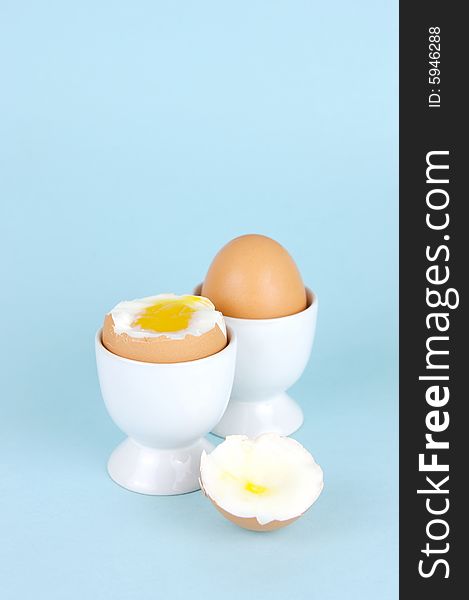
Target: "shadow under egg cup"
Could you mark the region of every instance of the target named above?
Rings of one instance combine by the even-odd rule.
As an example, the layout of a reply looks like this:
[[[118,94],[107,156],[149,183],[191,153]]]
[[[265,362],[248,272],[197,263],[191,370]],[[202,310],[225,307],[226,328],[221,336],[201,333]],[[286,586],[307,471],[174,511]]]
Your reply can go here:
[[[318,305],[317,297],[310,289],[306,287],[308,304],[305,310],[289,316],[270,319],[243,319],[224,316],[226,323],[236,333],[238,344],[235,377],[229,405],[219,423],[212,429],[212,433],[221,437],[234,434],[244,434],[250,437],[255,437],[263,433],[272,432],[287,436],[298,430],[304,421],[301,407],[286,392],[301,376],[309,360],[315,335]],[[196,287],[195,293],[200,293],[201,285]]]
[[[237,343],[236,334],[228,327],[228,344],[223,350],[205,358],[187,362],[164,364],[149,363],[127,359],[111,353],[102,345],[101,330],[96,333],[95,344],[98,375],[103,398],[109,414],[117,426],[129,436],[111,454],[107,466],[110,477],[121,486],[132,491],[153,495],[168,495],[186,493],[199,489],[200,456],[203,450],[210,451],[214,446],[204,437],[219,421],[227,407],[233,382]]]

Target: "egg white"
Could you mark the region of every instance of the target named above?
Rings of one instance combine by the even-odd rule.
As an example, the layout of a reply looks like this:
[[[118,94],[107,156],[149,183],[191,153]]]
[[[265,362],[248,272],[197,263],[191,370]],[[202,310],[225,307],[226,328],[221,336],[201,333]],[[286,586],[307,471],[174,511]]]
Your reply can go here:
[[[118,303],[109,313],[112,317],[114,324],[114,330],[117,335],[126,334],[134,338],[154,338],[162,336],[173,339],[183,339],[188,335],[199,336],[212,330],[217,324],[226,338],[226,327],[222,312],[216,311],[213,304],[206,298],[202,297],[199,306],[195,308],[195,312],[192,315],[188,327],[179,331],[169,332],[157,332],[136,327],[132,325],[145,309],[151,306],[160,300],[172,298],[176,299],[180,297],[174,294],[160,294],[158,295],[127,301],[123,301]]]
[[[201,460],[201,483],[205,492],[218,506],[234,516],[245,518],[255,517],[260,524],[264,525],[273,521],[284,521],[301,515],[316,501],[323,488],[323,473],[321,468],[307,450],[295,440],[272,433],[266,433],[253,440],[243,435],[229,436],[209,454],[203,453]],[[266,489],[261,493],[253,493],[245,487],[251,483]]]

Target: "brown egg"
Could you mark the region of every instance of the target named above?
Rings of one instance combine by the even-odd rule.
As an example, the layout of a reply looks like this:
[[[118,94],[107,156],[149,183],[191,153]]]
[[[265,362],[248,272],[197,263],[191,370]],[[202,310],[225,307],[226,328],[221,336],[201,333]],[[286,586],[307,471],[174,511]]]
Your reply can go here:
[[[194,296],[170,297],[162,295],[118,304],[113,310],[105,316],[102,333],[102,344],[111,352],[124,358],[151,363],[174,363],[191,361],[207,357],[221,351],[227,344],[226,328],[222,314],[216,312],[210,300]],[[153,302],[157,302],[161,314],[169,314],[165,321],[160,318],[159,324],[165,323],[164,334],[159,333],[158,329],[146,330],[134,326],[133,320],[140,317],[146,320],[147,325],[155,322],[155,316],[151,312]],[[193,325],[193,316],[184,316],[184,309],[190,310],[192,305],[195,315],[201,310],[204,322]],[[208,330],[198,335],[193,332],[201,326]],[[171,303],[179,304],[171,313]],[[174,322],[182,318],[183,323],[175,326]],[[120,328],[116,326],[115,319],[122,322]],[[145,307],[150,310],[149,316],[144,311]]]
[[[222,350],[227,344],[226,336],[217,325],[210,331],[199,336],[188,335],[182,339],[175,340],[165,336],[154,338],[134,338],[124,333],[119,335],[115,333],[112,316],[108,314],[105,318],[103,327],[102,338],[103,345],[112,353],[125,358],[150,363],[172,363],[192,361],[212,355]]]
[[[307,307],[306,290],[297,266],[287,251],[279,243],[268,237],[256,234],[250,234],[233,239],[218,252],[210,266],[203,284],[201,293],[213,302],[217,310],[221,311],[225,316],[248,319],[265,319],[281,317],[301,312]]]

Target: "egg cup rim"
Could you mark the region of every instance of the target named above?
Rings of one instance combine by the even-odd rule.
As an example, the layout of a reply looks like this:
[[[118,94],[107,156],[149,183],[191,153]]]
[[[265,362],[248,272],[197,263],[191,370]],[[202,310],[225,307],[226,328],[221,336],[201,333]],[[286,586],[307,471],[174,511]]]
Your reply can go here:
[[[102,335],[103,327],[100,327],[95,334],[95,343],[104,353],[109,355],[114,359],[127,363],[135,364],[156,368],[174,368],[188,368],[187,365],[199,364],[203,362],[206,363],[212,360],[216,360],[216,357],[228,351],[232,345],[236,343],[236,333],[230,326],[226,325],[227,337],[227,344],[223,349],[215,353],[205,357],[193,360],[170,363],[156,363],[126,358],[112,352],[105,347],[102,341]]]
[[[284,320],[296,318],[300,318],[300,316],[305,314],[309,311],[318,306],[318,298],[316,293],[309,287],[305,285],[305,289],[307,293],[308,305],[305,309],[299,312],[279,317],[261,319],[257,318],[242,318],[229,316],[220,311],[225,319],[229,319],[233,321],[240,322],[265,323],[272,322],[279,322],[280,320]],[[195,286],[194,290],[197,295],[200,295],[203,281]],[[308,294],[311,298],[310,303]]]

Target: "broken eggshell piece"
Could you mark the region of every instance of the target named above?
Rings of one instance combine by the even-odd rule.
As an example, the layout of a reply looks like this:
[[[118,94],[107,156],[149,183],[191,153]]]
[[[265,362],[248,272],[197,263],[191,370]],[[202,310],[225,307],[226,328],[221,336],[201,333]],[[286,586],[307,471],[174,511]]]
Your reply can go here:
[[[257,531],[267,531],[286,526],[301,516],[318,498],[323,488],[323,472],[309,452],[298,441],[273,433],[265,433],[252,440],[243,435],[229,436],[209,454],[202,453],[200,478],[201,488],[219,511],[232,522],[244,528]]]

